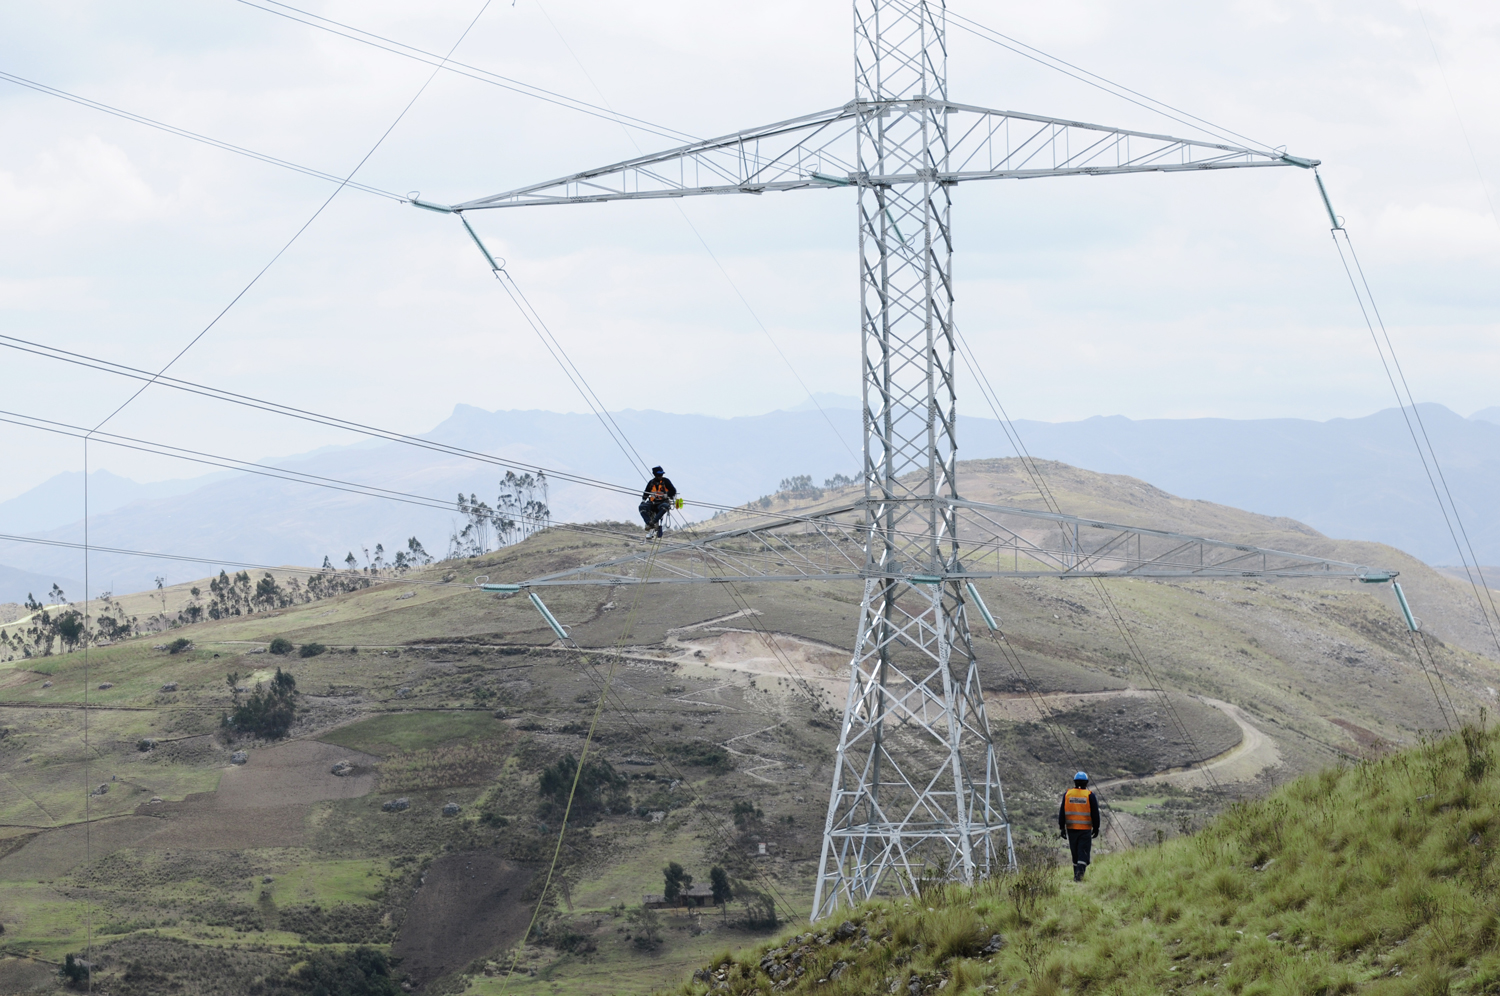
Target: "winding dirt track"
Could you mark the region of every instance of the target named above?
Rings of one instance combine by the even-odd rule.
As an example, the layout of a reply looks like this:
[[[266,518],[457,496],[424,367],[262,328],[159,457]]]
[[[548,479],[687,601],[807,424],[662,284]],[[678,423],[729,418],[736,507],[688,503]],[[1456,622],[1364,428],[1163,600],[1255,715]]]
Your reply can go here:
[[[1228,702],[1203,696],[1195,696],[1198,701],[1216,708],[1234,722],[1241,732],[1240,743],[1198,765],[1170,769],[1145,776],[1122,778],[1096,783],[1101,789],[1127,782],[1138,784],[1171,784],[1184,788],[1205,787],[1252,781],[1263,771],[1281,765],[1281,755],[1273,739],[1251,723],[1240,708]],[[1035,723],[1044,718],[1038,704],[1042,703],[1050,714],[1079,706],[1089,700],[1126,697],[1156,698],[1157,692],[1133,688],[1120,690],[1082,693],[1063,693],[1031,696],[1014,694],[986,695],[986,702],[992,717]]]
[[[847,651],[781,633],[770,634],[777,646],[774,654],[760,634],[726,625],[743,613],[737,613],[671,632],[668,640],[684,659],[694,655],[697,663],[733,672],[808,681],[823,690],[834,703],[842,699],[848,680]],[[1280,766],[1283,761],[1274,740],[1250,722],[1240,708],[1228,702],[1203,696],[1194,697],[1224,713],[1242,732],[1239,744],[1192,767],[1176,768],[1141,777],[1116,779],[1098,784],[1100,789],[1125,782],[1171,784],[1183,788],[1221,786],[1255,780],[1263,771]],[[1090,699],[1128,697],[1155,698],[1157,692],[1132,688],[1108,691],[1038,695],[987,693],[985,698],[991,717],[1020,722],[1034,722],[1044,719],[1043,711],[1054,713],[1079,706]],[[780,765],[770,762],[761,767],[772,769]],[[756,772],[760,781],[772,781]]]

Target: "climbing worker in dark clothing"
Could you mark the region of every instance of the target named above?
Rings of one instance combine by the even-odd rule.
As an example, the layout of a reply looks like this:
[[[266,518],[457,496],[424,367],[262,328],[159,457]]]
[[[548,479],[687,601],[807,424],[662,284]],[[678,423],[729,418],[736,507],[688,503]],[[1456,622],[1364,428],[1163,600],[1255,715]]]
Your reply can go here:
[[[671,480],[665,476],[662,466],[652,467],[653,478],[645,485],[639,509],[647,532],[654,530],[659,539],[662,535],[662,522],[672,507],[677,492]]]
[[[1085,772],[1079,771],[1074,776],[1074,788],[1065,791],[1058,813],[1059,834],[1068,840],[1073,862],[1075,882],[1082,881],[1090,860],[1092,839],[1098,837],[1101,823],[1099,806],[1095,792],[1087,787],[1089,779]]]

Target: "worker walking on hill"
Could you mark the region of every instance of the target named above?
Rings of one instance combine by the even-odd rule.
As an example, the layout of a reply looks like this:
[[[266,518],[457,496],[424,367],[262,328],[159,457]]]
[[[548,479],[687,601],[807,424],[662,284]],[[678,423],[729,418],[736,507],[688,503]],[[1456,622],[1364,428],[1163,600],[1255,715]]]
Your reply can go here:
[[[645,486],[639,508],[647,532],[654,530],[657,538],[662,537],[662,523],[671,508],[677,492],[671,480],[665,476],[662,466],[656,466],[652,468],[653,477]]]
[[[1074,777],[1074,787],[1065,792],[1058,811],[1059,834],[1068,840],[1073,862],[1075,882],[1082,881],[1090,861],[1092,840],[1098,836],[1101,823],[1099,806],[1095,792],[1088,788],[1088,775],[1080,770]]]

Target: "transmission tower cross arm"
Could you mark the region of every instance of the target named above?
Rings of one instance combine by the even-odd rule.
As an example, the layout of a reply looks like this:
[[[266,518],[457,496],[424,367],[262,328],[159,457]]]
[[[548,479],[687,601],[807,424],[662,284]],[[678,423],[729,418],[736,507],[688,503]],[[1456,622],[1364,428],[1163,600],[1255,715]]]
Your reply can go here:
[[[930,181],[949,185],[969,180],[1284,166],[1312,168],[1320,162],[1268,151],[1019,112],[998,110],[922,96],[906,99],[853,101],[843,106],[645,155],[451,206],[456,211],[559,204],[869,186],[889,186]],[[948,141],[930,148],[925,158],[892,157],[893,172],[884,172],[879,163],[861,164],[856,133],[862,122],[878,119],[935,119]]]
[[[765,520],[749,526],[706,535],[692,535],[655,553],[644,552],[536,577],[520,583],[526,587],[634,584],[694,584],[736,582],[863,581],[873,577],[924,584],[992,578],[1147,578],[1163,580],[1197,578],[1353,580],[1368,583],[1390,582],[1399,574],[1396,570],[1157,529],[1130,526],[1031,509],[954,499],[941,499],[964,552],[958,564],[890,563],[874,569],[865,554],[871,504],[863,500],[807,515]]]
[[[616,200],[637,200],[712,194],[761,193],[771,190],[818,188],[831,189],[848,185],[854,143],[851,104],[634,158],[451,206],[454,211]]]

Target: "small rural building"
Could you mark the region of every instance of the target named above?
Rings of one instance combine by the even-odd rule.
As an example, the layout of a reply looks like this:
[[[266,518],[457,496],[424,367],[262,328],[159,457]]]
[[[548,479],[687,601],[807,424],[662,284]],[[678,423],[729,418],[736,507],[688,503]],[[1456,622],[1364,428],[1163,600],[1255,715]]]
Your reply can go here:
[[[692,907],[701,907],[713,904],[713,892],[711,886],[707,884],[696,884],[683,891],[679,896],[680,905]]]
[[[675,901],[669,902],[660,894],[645,894],[642,898],[642,905],[649,909],[694,908],[714,905],[712,887],[707,884],[696,884],[680,892]]]

